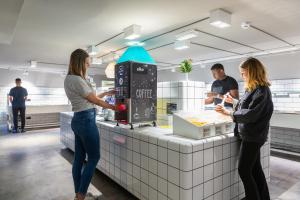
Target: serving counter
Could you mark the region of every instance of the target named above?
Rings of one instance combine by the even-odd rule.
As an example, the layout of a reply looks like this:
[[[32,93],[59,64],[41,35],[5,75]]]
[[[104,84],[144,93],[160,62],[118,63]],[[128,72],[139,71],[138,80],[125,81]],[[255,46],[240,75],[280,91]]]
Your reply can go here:
[[[237,161],[239,149],[239,141],[234,137],[232,133],[201,139],[190,139],[179,136],[173,134],[172,129],[164,129],[157,127],[152,127],[136,128],[130,131],[129,127],[120,125],[118,128],[114,123],[104,122],[97,122],[101,139],[100,147],[101,157],[97,167],[101,171],[123,187],[139,199],[158,200],[237,200],[244,197],[244,189],[238,174],[237,165]],[[74,137],[70,125],[72,113],[61,113],[61,142],[68,148],[74,151]],[[268,141],[262,148],[261,156],[262,164],[267,180],[270,176],[269,169],[270,145]]]

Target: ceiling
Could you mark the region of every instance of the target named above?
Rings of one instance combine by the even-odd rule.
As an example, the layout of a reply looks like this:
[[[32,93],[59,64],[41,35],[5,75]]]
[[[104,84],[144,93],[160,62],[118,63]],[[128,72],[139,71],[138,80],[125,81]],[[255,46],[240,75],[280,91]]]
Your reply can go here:
[[[240,27],[241,22],[249,21],[255,26],[279,37],[293,44],[300,44],[300,28],[299,24],[300,14],[299,10],[300,0],[206,0],[154,0],[150,1],[144,0],[91,0],[87,1],[79,0],[0,0],[0,67],[15,69],[23,69],[29,66],[28,61],[36,59],[39,63],[35,70],[66,70],[70,53],[77,48],[85,48],[90,45],[96,44],[122,32],[123,28],[135,24],[142,25],[142,40],[161,34],[201,19],[209,17],[209,11],[218,8],[222,8],[232,13],[232,27],[224,29],[220,29],[210,26],[206,20],[147,41],[144,47],[148,49],[164,46],[150,51],[149,52],[158,63],[160,68],[170,66],[166,63],[177,64],[184,59],[191,58],[196,61],[257,51],[257,49],[264,50],[287,46],[287,44],[268,35],[252,28],[245,30]],[[237,53],[237,54],[197,45],[192,45],[190,49],[182,51],[175,51],[173,45],[176,34],[192,28],[255,47],[251,48],[202,33],[196,38],[192,39],[192,42]],[[126,46],[122,34],[115,38],[98,46],[100,56]],[[93,66],[93,73],[103,73],[106,64],[98,66]],[[123,50],[115,52],[120,55]]]

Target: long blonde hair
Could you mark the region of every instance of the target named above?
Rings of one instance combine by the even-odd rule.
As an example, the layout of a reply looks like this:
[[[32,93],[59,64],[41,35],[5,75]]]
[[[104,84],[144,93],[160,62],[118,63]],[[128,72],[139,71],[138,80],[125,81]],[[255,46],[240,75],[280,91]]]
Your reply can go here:
[[[251,57],[250,57],[240,65],[240,68],[247,70],[248,75],[248,79],[245,84],[245,89],[249,91],[253,91],[255,89],[259,86],[269,86],[271,85],[267,77],[267,73],[265,67],[258,59]]]
[[[81,49],[75,49],[77,50],[73,51],[70,57],[69,67],[68,74],[70,75],[74,75],[81,76],[84,80],[86,77],[86,71],[85,62],[87,57],[88,59],[89,55],[86,51],[85,51]]]

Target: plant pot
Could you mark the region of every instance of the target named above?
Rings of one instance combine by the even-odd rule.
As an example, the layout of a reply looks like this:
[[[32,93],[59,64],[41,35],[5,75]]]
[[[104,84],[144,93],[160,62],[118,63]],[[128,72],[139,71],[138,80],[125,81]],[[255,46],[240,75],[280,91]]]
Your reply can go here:
[[[189,81],[189,73],[185,73],[185,80],[188,81]]]

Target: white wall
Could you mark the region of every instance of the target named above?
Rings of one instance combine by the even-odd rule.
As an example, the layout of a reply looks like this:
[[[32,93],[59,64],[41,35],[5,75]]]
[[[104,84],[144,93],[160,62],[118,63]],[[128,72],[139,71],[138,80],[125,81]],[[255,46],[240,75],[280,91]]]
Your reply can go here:
[[[281,79],[300,78],[300,52],[292,53],[279,55],[275,55],[264,57],[258,57],[265,65],[268,71],[269,77],[270,80]],[[213,78],[210,71],[211,64],[207,65],[205,69],[200,68],[200,66],[196,66],[190,74],[189,77],[190,80],[199,81],[203,81],[207,83],[212,82]],[[158,71],[158,81],[173,81],[184,80],[185,76],[182,74],[177,72],[173,73],[169,70],[164,71]],[[233,62],[221,62],[224,66],[227,74],[237,79],[238,81],[241,80],[239,73],[238,67],[241,61],[242,60],[237,60]]]

